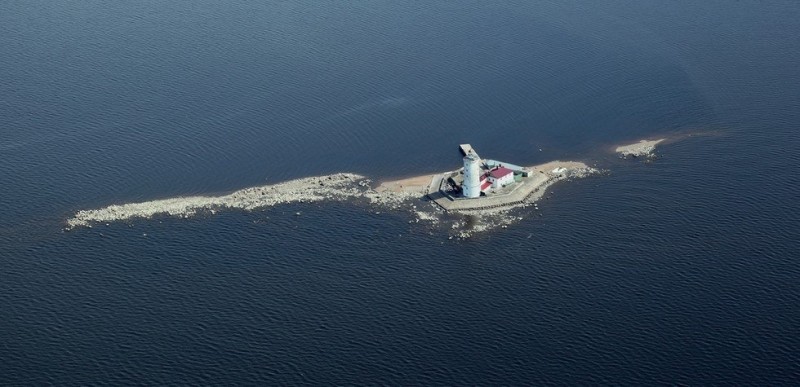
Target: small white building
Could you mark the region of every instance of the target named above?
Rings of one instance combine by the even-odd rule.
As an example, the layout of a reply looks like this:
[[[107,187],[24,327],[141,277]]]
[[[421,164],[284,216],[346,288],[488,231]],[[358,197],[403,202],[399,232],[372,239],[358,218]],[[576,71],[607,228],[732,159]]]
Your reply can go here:
[[[488,180],[493,188],[499,188],[510,184],[514,182],[514,175],[512,170],[505,167],[501,166],[497,168],[492,170],[488,174]]]

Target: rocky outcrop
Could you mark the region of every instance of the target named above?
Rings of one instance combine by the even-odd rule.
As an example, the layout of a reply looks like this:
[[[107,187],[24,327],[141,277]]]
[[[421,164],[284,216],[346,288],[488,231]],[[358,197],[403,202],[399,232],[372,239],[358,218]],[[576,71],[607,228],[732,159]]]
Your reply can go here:
[[[339,200],[362,196],[367,189],[369,181],[360,175],[349,173],[339,173],[331,175],[305,178],[288,181],[283,183],[247,188],[222,196],[202,196],[180,197],[143,202],[114,205],[98,209],[78,211],[73,217],[67,220],[67,229],[83,226],[90,227],[94,223],[118,221],[136,218],[149,218],[155,215],[165,215],[183,217],[190,217],[201,211],[215,212],[220,209],[236,209],[251,210],[294,202],[313,202],[325,200]]]

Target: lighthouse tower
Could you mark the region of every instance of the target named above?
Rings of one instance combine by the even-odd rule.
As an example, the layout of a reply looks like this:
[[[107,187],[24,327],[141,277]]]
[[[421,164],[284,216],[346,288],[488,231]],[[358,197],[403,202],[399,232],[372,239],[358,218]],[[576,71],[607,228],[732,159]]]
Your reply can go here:
[[[479,168],[480,160],[472,151],[463,158],[464,168],[464,177],[462,187],[463,196],[467,198],[479,198],[481,190],[480,183],[480,166]]]

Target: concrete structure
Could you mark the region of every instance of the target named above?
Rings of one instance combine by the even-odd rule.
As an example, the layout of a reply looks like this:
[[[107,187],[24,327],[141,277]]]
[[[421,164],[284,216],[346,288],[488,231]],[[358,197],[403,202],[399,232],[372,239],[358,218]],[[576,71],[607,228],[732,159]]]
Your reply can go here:
[[[597,171],[582,163],[555,161],[531,167],[521,167],[508,163],[480,159],[469,144],[461,144],[461,151],[465,154],[464,168],[431,176],[423,176],[425,183],[430,182],[428,186],[415,186],[415,189],[427,194],[429,199],[446,211],[479,211],[524,205],[538,200],[549,186],[560,180],[587,176]]]
[[[534,201],[543,194],[547,187],[559,180],[558,178],[546,173],[535,173],[528,178],[505,189],[504,192],[488,196],[483,196],[477,199],[470,199],[448,196],[440,191],[431,190],[428,196],[438,205],[443,209],[447,211],[473,211],[514,206],[523,204],[528,201]]]
[[[480,159],[479,155],[477,153],[474,149],[470,144],[460,144],[459,146],[461,153],[465,156],[470,155],[468,154],[473,154]]]
[[[492,188],[500,188],[510,184],[514,183],[514,175],[512,170],[505,167],[501,166],[491,171],[488,174],[488,179],[492,184]]]
[[[478,155],[474,148],[469,144],[462,144],[458,147],[464,156],[463,178],[459,182],[456,176],[452,176],[450,180],[461,188],[462,198],[469,199],[479,198],[483,194],[489,194],[487,190],[492,189],[492,193],[495,193],[494,189],[504,188],[515,183],[515,174],[519,174],[523,177],[528,177],[528,172],[525,168],[510,164],[502,163],[495,160],[482,160]]]
[[[485,173],[481,175],[481,192],[485,192],[486,190],[492,186],[492,181],[489,180],[489,173]]]
[[[492,169],[501,166],[510,169],[515,172],[520,172],[525,171],[525,168],[520,166],[496,160],[488,159],[484,159],[483,162],[487,168]]]
[[[464,168],[464,177],[462,185],[462,192],[464,197],[469,198],[478,198],[481,193],[481,183],[480,160],[475,153],[469,153],[463,158]]]

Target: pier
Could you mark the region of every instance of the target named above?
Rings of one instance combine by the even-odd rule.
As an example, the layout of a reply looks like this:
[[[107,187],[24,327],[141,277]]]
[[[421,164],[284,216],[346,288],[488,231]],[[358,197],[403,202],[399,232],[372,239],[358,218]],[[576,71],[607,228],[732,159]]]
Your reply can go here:
[[[479,158],[480,160],[480,158],[477,153],[474,149],[470,144],[460,144],[459,147],[461,152],[463,156],[467,156],[469,154],[473,154]]]

